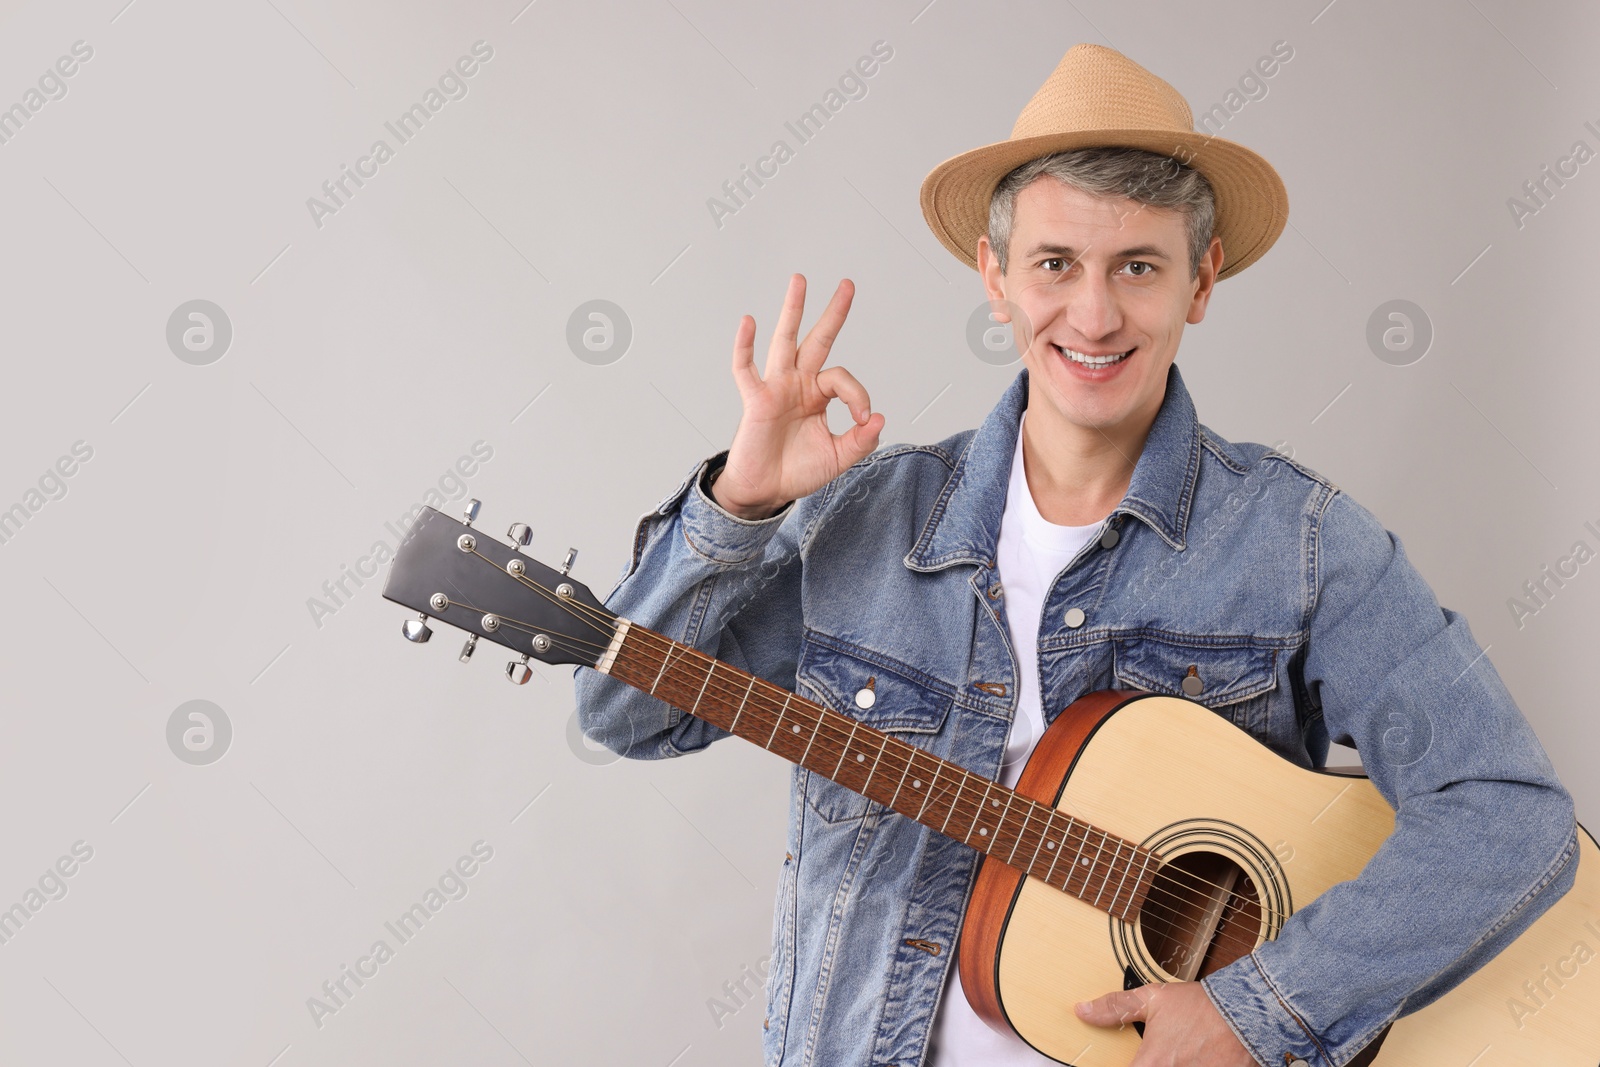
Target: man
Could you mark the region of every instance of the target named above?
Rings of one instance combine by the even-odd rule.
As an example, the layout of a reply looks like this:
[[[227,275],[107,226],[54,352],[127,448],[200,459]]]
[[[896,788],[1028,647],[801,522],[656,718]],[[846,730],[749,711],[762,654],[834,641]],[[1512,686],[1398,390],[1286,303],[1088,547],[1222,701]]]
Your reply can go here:
[[[730,450],[704,463],[642,523],[609,608],[1010,786],[1043,728],[1076,697],[1101,688],[1140,688],[1198,700],[1297,764],[1320,767],[1331,739],[1354,745],[1397,816],[1395,832],[1359,876],[1300,908],[1275,940],[1200,981],[1113,991],[1077,1010],[1092,1025],[1146,1024],[1137,1066],[1345,1065],[1395,1019],[1447,993],[1517,936],[1573,884],[1577,843],[1571,799],[1461,615],[1440,607],[1393,535],[1323,476],[1260,444],[1230,443],[1199,423],[1175,360],[1184,325],[1201,323],[1216,283],[1259,259],[1284,227],[1288,202],[1275,171],[1247,148],[1194,133],[1189,108],[1168,84],[1106,47],[1072,48],[1020,117],[1010,139],[945,161],[923,183],[923,211],[943,244],[979,272],[997,318],[1012,322],[1025,367],[981,426],[938,443],[876,449],[884,422],[851,372],[824,365],[854,295],[847,280],[802,341],[803,278],[793,278],[760,376],[753,365],[754,320],[740,320],[731,368],[745,408]],[[968,1007],[952,962],[978,854],[796,766],[763,1041],[768,1065],[1035,1064],[1051,1062],[1014,1035],[990,1031]],[[661,758],[698,750],[727,733],[589,670],[578,672],[579,719],[589,736],[632,758]],[[834,397],[849,406],[855,425],[834,436],[824,413]]]

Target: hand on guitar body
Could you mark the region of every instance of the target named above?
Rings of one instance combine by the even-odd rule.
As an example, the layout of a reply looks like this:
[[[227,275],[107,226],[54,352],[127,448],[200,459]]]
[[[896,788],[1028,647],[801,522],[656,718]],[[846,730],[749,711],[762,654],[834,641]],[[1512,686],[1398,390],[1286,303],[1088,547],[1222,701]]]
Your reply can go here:
[[[1079,1017],[1096,1026],[1117,1027],[1137,1021],[1145,1023],[1144,1041],[1129,1067],[1259,1067],[1256,1060],[1246,1051],[1198,982],[1176,982],[1116,991],[1076,1007]]]
[[[821,317],[797,346],[796,340],[804,306],[805,278],[797,273],[791,277],[781,313],[770,344],[763,373],[757,374],[752,356],[756,321],[748,314],[740,320],[733,352],[732,372],[744,406],[725,467],[712,486],[712,494],[721,507],[740,518],[755,520],[771,516],[789,502],[819,489],[876,448],[885,419],[872,411],[866,389],[842,366],[822,368],[848,312],[854,290],[848,279],[842,281]],[[856,424],[843,434],[834,435],[827,424],[827,406],[836,397],[849,407]]]

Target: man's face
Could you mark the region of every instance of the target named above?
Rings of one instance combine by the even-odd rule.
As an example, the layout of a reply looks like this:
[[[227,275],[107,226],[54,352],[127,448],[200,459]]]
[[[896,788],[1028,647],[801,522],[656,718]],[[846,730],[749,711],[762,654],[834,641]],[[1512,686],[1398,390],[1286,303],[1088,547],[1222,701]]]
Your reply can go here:
[[[1162,401],[1168,369],[1176,355],[1184,324],[1201,322],[1221,259],[1221,243],[1214,238],[1196,277],[1190,277],[1185,220],[1179,212],[1140,205],[1130,200],[1092,197],[1045,174],[1016,196],[1007,272],[1002,276],[987,236],[979,238],[979,265],[998,320],[1007,321],[1012,312],[1000,301],[1010,301],[1027,321],[1014,324],[1014,333],[1030,376],[1030,412],[1118,438],[1117,430],[1138,434],[1141,442]],[[1072,357],[1088,357],[1093,361],[1128,352],[1121,360],[1095,368]]]

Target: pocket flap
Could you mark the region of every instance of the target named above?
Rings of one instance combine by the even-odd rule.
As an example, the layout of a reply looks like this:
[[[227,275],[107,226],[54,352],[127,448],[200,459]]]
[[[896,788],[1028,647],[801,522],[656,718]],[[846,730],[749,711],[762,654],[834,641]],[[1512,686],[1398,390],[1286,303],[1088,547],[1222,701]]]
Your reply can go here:
[[[797,668],[796,679],[812,691],[818,700],[832,709],[879,730],[932,733],[939,731],[952,705],[955,690],[884,654],[866,650],[813,631],[808,631]]]
[[[1247,645],[1208,645],[1146,636],[1116,640],[1114,654],[1114,673],[1121,682],[1154,692],[1191,699],[1212,708],[1234,703],[1276,688],[1276,648]],[[1191,676],[1198,680],[1185,689],[1184,680]]]

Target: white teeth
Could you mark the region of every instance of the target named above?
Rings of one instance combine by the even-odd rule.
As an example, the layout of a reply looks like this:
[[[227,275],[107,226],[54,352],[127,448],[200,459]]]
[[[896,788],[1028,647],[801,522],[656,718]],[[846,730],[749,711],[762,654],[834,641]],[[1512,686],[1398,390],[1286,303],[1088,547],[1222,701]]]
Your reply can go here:
[[[1091,367],[1104,367],[1115,363],[1127,357],[1131,350],[1119,354],[1106,356],[1090,356],[1057,346],[1058,351],[1074,362]]]

